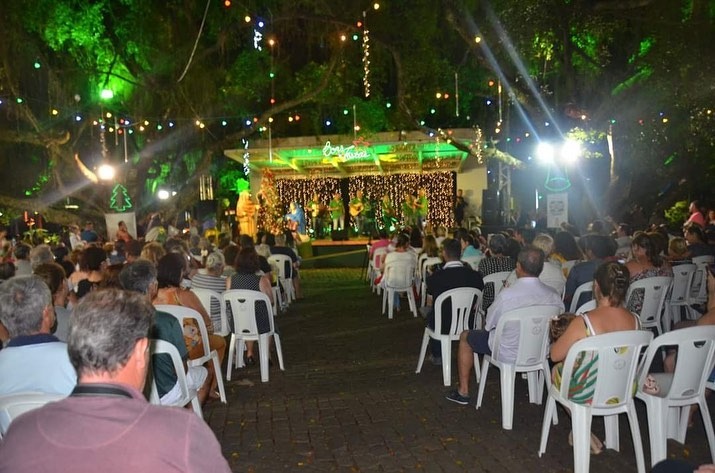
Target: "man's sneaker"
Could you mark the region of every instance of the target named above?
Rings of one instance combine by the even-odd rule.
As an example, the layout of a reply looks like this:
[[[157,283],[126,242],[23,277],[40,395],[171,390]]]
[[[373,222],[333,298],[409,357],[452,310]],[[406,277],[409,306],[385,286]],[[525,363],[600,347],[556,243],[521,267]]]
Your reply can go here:
[[[455,389],[446,396],[446,399],[459,404],[462,405],[468,405],[470,401],[470,397],[461,395],[457,389]]]

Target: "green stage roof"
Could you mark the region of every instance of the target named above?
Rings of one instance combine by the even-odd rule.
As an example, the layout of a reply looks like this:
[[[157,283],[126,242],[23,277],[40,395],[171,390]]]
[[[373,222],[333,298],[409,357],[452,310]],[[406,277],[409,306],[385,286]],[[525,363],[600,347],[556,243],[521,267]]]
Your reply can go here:
[[[276,178],[341,177],[356,175],[460,171],[464,162],[471,154],[466,150],[475,145],[473,129],[460,129],[441,134],[447,138],[430,137],[422,132],[401,132],[379,133],[366,138],[335,135],[273,139],[270,143],[266,140],[250,141],[248,146],[250,169],[255,170],[271,169]],[[243,163],[247,151],[242,147],[223,151],[226,156]],[[460,150],[454,146],[453,142],[458,142]]]

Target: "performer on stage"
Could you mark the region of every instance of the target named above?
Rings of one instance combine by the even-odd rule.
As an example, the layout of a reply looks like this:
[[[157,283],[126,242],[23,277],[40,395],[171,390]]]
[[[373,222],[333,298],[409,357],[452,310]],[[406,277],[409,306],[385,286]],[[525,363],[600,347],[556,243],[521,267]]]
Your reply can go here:
[[[254,202],[249,191],[245,190],[240,193],[236,208],[236,214],[239,224],[240,233],[243,235],[248,235],[254,240],[257,232],[257,214],[258,207]]]
[[[402,205],[403,225],[408,226],[414,226],[416,222],[416,216],[415,201],[414,197],[411,193],[407,192],[405,195],[405,199]]]
[[[290,207],[290,211],[285,217],[288,223],[287,224],[288,228],[293,232],[296,232],[300,235],[304,235],[306,232],[306,227],[305,214],[301,206],[296,202],[291,202]]]
[[[364,214],[365,206],[365,200],[363,197],[363,192],[360,190],[358,190],[355,197],[350,201],[349,206],[349,210],[350,214],[353,219],[358,235],[362,234],[364,231],[364,226],[365,218]]]
[[[331,230],[344,230],[345,224],[344,205],[341,196],[339,192],[335,192],[332,199],[329,204],[330,217],[332,220],[332,225]]]
[[[392,232],[391,228],[394,228],[397,222],[395,210],[390,200],[389,195],[385,194],[382,199],[381,203],[382,211],[382,218],[385,231],[388,233]]]
[[[458,188],[454,206],[454,215],[457,227],[462,227],[462,223],[464,219],[465,215],[465,211],[468,205],[466,201],[463,196],[463,190]]]
[[[312,199],[308,202],[307,206],[311,219],[311,223],[314,233],[314,238],[323,239],[324,221],[325,206],[320,203],[318,193],[314,192]]]
[[[415,211],[418,228],[422,231],[428,216],[428,199],[426,196],[426,192],[425,188],[420,188],[418,192],[418,197],[415,203]]]

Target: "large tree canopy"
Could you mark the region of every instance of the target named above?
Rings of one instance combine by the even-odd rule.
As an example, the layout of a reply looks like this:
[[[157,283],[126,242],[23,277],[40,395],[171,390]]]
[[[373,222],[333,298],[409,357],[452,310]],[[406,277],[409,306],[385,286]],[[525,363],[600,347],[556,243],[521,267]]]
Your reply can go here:
[[[594,141],[610,129],[615,145],[613,208],[635,199],[654,206],[654,186],[708,198],[713,174],[713,53],[715,0],[441,0],[385,1],[376,10],[372,2],[297,0],[255,0],[246,2],[118,0],[40,0],[3,5],[0,22],[4,37],[0,45],[0,157],[3,166],[0,205],[8,216],[26,210],[43,210],[60,221],[76,218],[62,210],[68,197],[82,202],[82,212],[97,215],[107,210],[109,190],[87,179],[101,162],[124,163],[117,178],[143,210],[156,205],[152,197],[158,186],[169,186],[179,193],[171,209],[178,211],[189,206],[195,198],[199,174],[221,172],[221,150],[270,133],[275,137],[340,133],[352,134],[354,108],[363,134],[400,129],[438,129],[479,126],[488,142],[525,159],[536,138],[565,135],[578,126],[578,136]],[[113,98],[100,99],[102,90],[113,91]]]

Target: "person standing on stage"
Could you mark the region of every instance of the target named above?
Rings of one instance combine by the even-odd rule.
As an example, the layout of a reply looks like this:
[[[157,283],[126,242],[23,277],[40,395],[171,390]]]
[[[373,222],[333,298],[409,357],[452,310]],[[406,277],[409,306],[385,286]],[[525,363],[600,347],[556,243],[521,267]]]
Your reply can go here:
[[[329,204],[330,217],[332,221],[331,231],[340,230],[344,229],[345,225],[344,206],[341,196],[339,192],[335,192],[332,199]]]
[[[391,202],[388,194],[385,194],[382,199],[381,203],[382,211],[382,218],[385,231],[389,233],[391,228],[395,226],[397,219],[395,214],[395,210]]]
[[[306,226],[305,215],[303,210],[301,206],[296,202],[291,202],[290,207],[289,213],[285,216],[288,223],[288,227],[292,232],[296,232],[300,235],[304,235],[306,231]]]
[[[358,190],[354,198],[349,203],[351,217],[353,217],[354,223],[357,230],[358,236],[364,232],[365,217],[364,213],[365,207],[365,200],[363,197],[363,192],[360,190]]]
[[[324,227],[323,216],[323,212],[324,206],[320,202],[318,193],[314,191],[312,199],[308,202],[307,207],[309,213],[311,218],[311,223],[314,233],[314,237],[319,239],[323,237]]]
[[[428,216],[428,199],[426,195],[426,191],[424,188],[420,188],[418,192],[418,197],[415,203],[415,212],[418,228],[422,231]]]
[[[402,205],[403,225],[408,226],[413,226],[416,222],[415,204],[414,197],[411,193],[405,193],[405,199]]]
[[[462,223],[464,219],[465,215],[465,211],[468,205],[466,201],[463,196],[463,190],[458,188],[454,206],[454,215],[457,227],[462,227]]]

